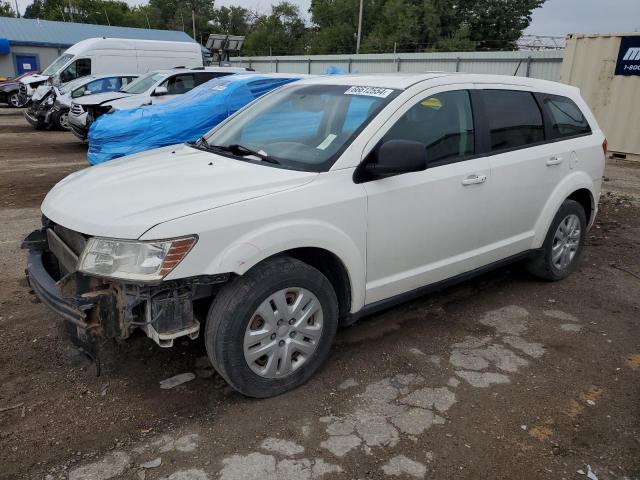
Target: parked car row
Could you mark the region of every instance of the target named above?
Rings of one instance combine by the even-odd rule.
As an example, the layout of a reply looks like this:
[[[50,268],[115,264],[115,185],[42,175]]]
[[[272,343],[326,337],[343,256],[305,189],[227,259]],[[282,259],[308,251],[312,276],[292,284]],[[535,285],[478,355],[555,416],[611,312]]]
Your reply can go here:
[[[164,102],[177,96],[186,93],[212,79],[248,71],[244,68],[222,67],[195,67],[190,69],[184,68],[178,68],[170,70],[162,70],[151,72],[143,76],[136,81],[120,89],[85,98],[77,98],[71,103],[69,121],[71,130],[78,138],[85,140],[92,123],[99,117],[105,113]]]
[[[171,347],[178,338],[203,336],[210,362],[229,384],[248,397],[271,397],[302,385],[327,361],[338,326],[495,267],[521,259],[533,275],[548,281],[562,280],[575,269],[597,209],[608,142],[576,87],[527,78],[484,75],[432,73],[428,74],[318,76],[295,80],[285,76],[237,75],[209,81],[186,95],[163,103],[101,115],[89,129],[90,152],[93,134],[103,143],[97,153],[110,156],[108,133],[129,143],[153,147],[172,143],[171,132],[196,131],[196,120],[219,114],[211,128],[195,141],[158,148],[75,172],[57,184],[42,203],[43,225],[26,238],[28,283],[40,299],[74,326],[79,341],[92,345],[104,338],[126,339],[139,330],[162,347]],[[275,79],[285,84],[267,93]]]

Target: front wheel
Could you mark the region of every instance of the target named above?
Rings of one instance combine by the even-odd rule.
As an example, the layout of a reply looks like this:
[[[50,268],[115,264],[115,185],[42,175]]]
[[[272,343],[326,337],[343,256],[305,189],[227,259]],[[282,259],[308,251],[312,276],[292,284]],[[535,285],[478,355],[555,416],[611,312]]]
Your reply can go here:
[[[20,95],[18,92],[17,92],[10,94],[7,100],[9,105],[14,108],[18,108],[22,106],[22,103]]]
[[[70,126],[68,122],[68,110],[59,111],[54,113],[52,117],[52,121],[56,129],[61,130],[70,130]]]
[[[338,303],[334,289],[326,277],[318,270],[296,259],[286,256],[279,256],[259,264],[244,275],[235,278],[218,293],[208,314],[205,332],[205,343],[209,357],[217,371],[230,385],[241,393],[251,397],[264,398],[274,396],[295,388],[307,381],[326,360],[338,326]]]
[[[528,271],[535,276],[550,281],[562,280],[575,270],[580,256],[583,250],[587,224],[586,215],[583,207],[576,201],[567,199],[562,204],[550,226],[541,249],[535,253],[527,265]]]

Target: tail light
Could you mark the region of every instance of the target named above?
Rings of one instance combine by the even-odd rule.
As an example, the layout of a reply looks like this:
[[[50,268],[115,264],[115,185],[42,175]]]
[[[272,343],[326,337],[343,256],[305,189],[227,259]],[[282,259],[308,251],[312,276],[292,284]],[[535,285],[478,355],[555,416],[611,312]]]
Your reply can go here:
[[[602,144],[602,148],[605,156],[606,157],[608,150],[608,142],[606,138],[605,138]]]

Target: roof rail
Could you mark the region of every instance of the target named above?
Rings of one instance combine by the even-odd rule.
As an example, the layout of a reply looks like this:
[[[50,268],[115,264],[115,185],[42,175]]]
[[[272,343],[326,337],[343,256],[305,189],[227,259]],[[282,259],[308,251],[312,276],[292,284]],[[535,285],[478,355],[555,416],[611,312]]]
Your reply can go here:
[[[182,69],[186,68],[186,66],[174,66],[173,69]]]

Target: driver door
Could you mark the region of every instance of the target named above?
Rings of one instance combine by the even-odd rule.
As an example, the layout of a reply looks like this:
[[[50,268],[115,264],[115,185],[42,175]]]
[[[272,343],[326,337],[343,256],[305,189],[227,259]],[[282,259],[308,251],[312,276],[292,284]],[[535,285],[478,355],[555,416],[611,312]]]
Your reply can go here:
[[[385,132],[371,140],[377,144],[393,139],[418,141],[426,144],[428,165],[427,170],[371,180],[363,183],[368,199],[367,228],[367,261],[366,304],[377,302],[454,276],[483,266],[487,258],[486,246],[492,243],[486,227],[490,177],[488,158],[475,155],[478,150],[478,136],[474,128],[471,95],[472,85],[459,85],[452,91],[451,86],[428,90],[409,101],[390,118]]]

